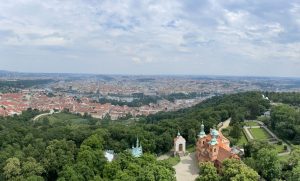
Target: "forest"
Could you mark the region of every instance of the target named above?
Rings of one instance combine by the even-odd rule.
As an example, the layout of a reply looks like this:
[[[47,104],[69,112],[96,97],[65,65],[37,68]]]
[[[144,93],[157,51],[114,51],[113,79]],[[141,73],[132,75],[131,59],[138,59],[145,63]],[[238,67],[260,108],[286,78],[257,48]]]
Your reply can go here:
[[[270,98],[270,100],[275,101],[273,102],[278,102],[287,104],[295,106],[299,106],[300,104],[300,93],[298,92],[266,92],[266,96]]]
[[[202,120],[205,125],[206,132],[220,122],[232,117],[232,126],[239,125],[245,119],[251,119],[261,115],[270,107],[269,102],[263,99],[258,91],[213,97],[193,107],[175,112],[161,113],[145,117],[140,117],[138,121],[112,121],[107,118],[103,120],[99,120],[86,115],[82,116],[69,113],[67,111],[35,121],[31,119],[39,114],[39,111],[30,109],[17,116],[0,118],[0,170],[0,180],[129,180],[143,181],[148,180],[175,180],[174,170],[169,162],[156,160],[156,156],[169,151],[173,145],[173,140],[178,130],[186,138],[189,145],[194,145]],[[247,173],[250,168],[251,177],[256,178],[258,173],[268,179],[269,173],[259,173],[258,167],[263,165],[252,164],[252,158],[265,155],[265,152],[255,153],[251,151],[246,165],[239,163],[228,161],[227,167],[224,168],[227,174],[222,176],[223,180],[229,180]],[[139,137],[145,154],[140,158],[134,158],[127,152]],[[111,163],[107,162],[103,154],[103,150],[114,150],[117,155],[116,159]],[[241,167],[245,172],[231,173],[232,167]],[[248,145],[248,150],[255,150],[257,145]],[[239,137],[238,133],[231,133],[232,137]],[[202,169],[210,166],[205,164]],[[285,168],[290,171],[294,168]],[[206,179],[198,177],[201,181]],[[220,175],[215,177],[220,180]]]

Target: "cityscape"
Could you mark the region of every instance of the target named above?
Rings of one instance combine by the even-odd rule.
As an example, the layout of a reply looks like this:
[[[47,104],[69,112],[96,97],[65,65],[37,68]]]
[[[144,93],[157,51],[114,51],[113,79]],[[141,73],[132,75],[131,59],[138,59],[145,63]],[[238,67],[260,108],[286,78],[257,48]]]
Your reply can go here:
[[[300,181],[300,0],[201,0],[121,0],[0,0],[0,181]]]
[[[93,117],[102,119],[108,115],[113,120],[124,117],[129,116],[135,117],[143,115],[145,116],[163,111],[174,111],[194,106],[204,100],[217,95],[228,94],[250,91],[266,91],[289,92],[300,91],[300,80],[291,78],[266,78],[244,77],[218,77],[208,76],[204,77],[190,76],[128,76],[116,75],[114,76],[88,75],[84,78],[77,79],[80,75],[67,76],[69,75],[60,76],[50,75],[47,80],[50,82],[38,86],[15,90],[16,93],[2,93],[0,96],[1,109],[0,107],[0,115],[5,116],[10,116],[16,114],[20,114],[29,108],[45,111],[53,110],[60,111],[67,110],[73,113],[78,113],[82,115],[87,114]],[[27,78],[20,75],[22,73],[7,73],[6,77],[2,77],[3,81],[12,82],[26,80],[34,81],[40,75],[36,74],[28,74]]]

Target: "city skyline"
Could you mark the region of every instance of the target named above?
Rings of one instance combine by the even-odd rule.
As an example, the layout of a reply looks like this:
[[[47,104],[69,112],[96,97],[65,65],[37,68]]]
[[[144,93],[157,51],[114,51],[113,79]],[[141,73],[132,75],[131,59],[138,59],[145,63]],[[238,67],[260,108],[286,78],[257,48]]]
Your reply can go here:
[[[215,0],[200,1],[142,1],[92,1],[57,1],[21,0],[19,1],[1,1],[0,6],[0,69],[5,70],[23,72],[76,73],[111,74],[160,75],[212,75],[300,77],[300,4],[295,1],[286,2],[282,0],[274,1],[266,0],[249,2],[232,0],[224,2]]]

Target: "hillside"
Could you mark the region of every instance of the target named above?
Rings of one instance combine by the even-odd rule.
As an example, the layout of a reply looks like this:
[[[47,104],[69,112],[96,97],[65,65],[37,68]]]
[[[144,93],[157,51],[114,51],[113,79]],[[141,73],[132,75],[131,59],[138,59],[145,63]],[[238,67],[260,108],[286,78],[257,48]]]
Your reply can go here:
[[[30,179],[34,178],[38,180],[72,180],[75,178],[81,180],[97,180],[102,179],[115,180],[120,177],[137,178],[144,180],[145,174],[151,177],[155,175],[163,178],[174,179],[174,171],[169,164],[162,161],[157,161],[150,155],[146,154],[139,161],[135,161],[133,157],[127,154],[125,150],[130,149],[138,136],[143,146],[144,153],[155,154],[168,152],[172,147],[173,143],[173,139],[179,129],[190,145],[194,143],[197,133],[200,129],[200,125],[202,121],[206,124],[207,129],[230,117],[234,118],[232,123],[241,121],[244,117],[249,118],[257,116],[264,112],[269,106],[267,102],[262,99],[260,93],[250,92],[231,95],[226,95],[210,99],[192,108],[170,113],[162,113],[147,117],[141,117],[139,121],[128,122],[105,120],[100,121],[89,116],[71,115],[67,112],[46,117],[38,121],[32,121],[32,118],[36,116],[39,112],[30,110],[25,112],[19,116],[0,118],[1,127],[0,140],[0,167],[3,172],[0,172],[0,180],[11,179]],[[113,150],[120,155],[118,159],[111,164],[106,161],[102,151],[108,149]],[[150,163],[148,170],[141,171],[146,161]]]

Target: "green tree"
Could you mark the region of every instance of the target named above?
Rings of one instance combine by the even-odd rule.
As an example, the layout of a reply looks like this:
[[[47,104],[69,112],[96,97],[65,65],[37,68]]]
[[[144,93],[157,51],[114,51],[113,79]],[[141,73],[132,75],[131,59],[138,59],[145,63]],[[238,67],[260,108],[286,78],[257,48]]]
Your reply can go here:
[[[111,180],[115,179],[116,175],[116,173],[120,170],[121,170],[119,163],[116,161],[112,161],[114,162],[109,163],[104,166],[103,175],[103,177]]]
[[[279,177],[281,173],[281,165],[278,159],[276,150],[271,150],[267,148],[262,148],[264,149],[259,150],[256,157],[257,158],[256,167],[258,172],[261,173],[262,176],[268,180],[271,180]]]
[[[298,167],[294,167],[291,174],[292,174],[291,179],[291,180],[296,181],[300,181],[300,165],[296,166]]]
[[[26,159],[28,160],[22,163],[22,174],[24,177],[39,176],[45,171],[41,164],[37,162],[34,158],[30,157]]]
[[[239,160],[235,159],[227,159],[223,161],[223,165],[222,170],[223,176],[222,180],[227,181],[250,181],[257,181],[259,178],[259,176],[257,172],[251,168],[249,167]]]
[[[76,150],[76,146],[73,141],[69,141],[63,140],[56,140],[50,141],[50,142],[45,151],[43,162],[45,168],[48,173],[50,173],[49,177],[56,178],[58,173],[63,167],[64,166],[69,164],[73,164],[75,159],[74,160],[74,155]]]
[[[6,164],[3,169],[4,173],[4,176],[9,180],[11,180],[15,178],[20,176],[21,174],[21,163],[19,159],[15,157],[11,158],[10,158],[6,160]]]
[[[213,163],[209,162],[205,162],[200,164],[200,176],[195,180],[198,181],[218,181],[222,178],[218,175],[217,170],[214,166]]]
[[[299,166],[300,160],[300,149],[294,149],[291,153],[291,154],[288,160],[288,163],[292,168],[297,166],[298,164]]]
[[[195,144],[196,142],[196,133],[195,129],[189,129],[188,132],[188,142],[191,144]]]
[[[240,124],[238,123],[234,123],[236,124],[233,124],[232,128],[229,134],[232,138],[239,139],[241,138],[242,134],[242,129]]]
[[[75,181],[79,181],[83,179],[81,178],[83,178],[81,174],[76,171],[73,166],[67,165],[65,166],[64,166],[62,171],[59,174],[58,181],[66,181],[70,180]]]

